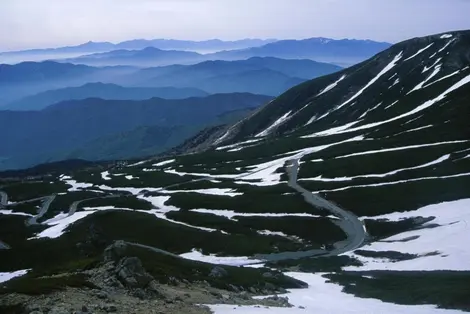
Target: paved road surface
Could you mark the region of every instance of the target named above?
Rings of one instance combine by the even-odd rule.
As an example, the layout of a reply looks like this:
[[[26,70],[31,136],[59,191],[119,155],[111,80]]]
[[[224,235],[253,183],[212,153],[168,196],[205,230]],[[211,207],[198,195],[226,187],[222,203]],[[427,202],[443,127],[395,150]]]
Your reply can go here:
[[[30,218],[25,222],[27,226],[39,224],[38,223],[37,221],[44,216],[47,212],[51,204],[54,200],[56,198],[56,194],[54,194],[43,198],[44,200],[39,211],[37,215]]]
[[[8,202],[8,196],[6,192],[2,191],[0,191],[0,208],[6,206]]]
[[[334,244],[334,249],[328,250],[317,249],[313,250],[296,252],[284,252],[272,254],[261,254],[255,255],[255,259],[263,259],[271,261],[276,261],[288,259],[297,259],[307,257],[333,256],[354,250],[362,245],[367,235],[366,231],[362,222],[352,213],[339,207],[335,204],[307,190],[298,184],[297,180],[299,165],[299,158],[287,161],[286,171],[289,178],[288,185],[303,195],[306,202],[316,207],[328,211],[341,219],[331,221],[342,229],[347,236],[346,240],[338,242]]]

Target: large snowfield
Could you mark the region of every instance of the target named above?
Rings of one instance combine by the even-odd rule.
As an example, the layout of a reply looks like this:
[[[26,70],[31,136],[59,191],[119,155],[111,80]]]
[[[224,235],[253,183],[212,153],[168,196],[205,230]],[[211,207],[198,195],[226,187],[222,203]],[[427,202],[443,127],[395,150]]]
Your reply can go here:
[[[282,314],[312,313],[339,314],[357,313],[366,314],[394,314],[401,313],[405,314],[452,313],[462,313],[462,311],[437,309],[435,306],[429,305],[409,306],[387,303],[374,299],[362,299],[342,292],[342,287],[338,285],[330,283],[319,274],[295,273],[287,273],[285,274],[310,284],[307,289],[293,289],[286,295],[289,299],[289,302],[295,307],[289,308],[274,308],[253,306],[215,305],[209,306],[215,314],[230,314],[234,313],[253,314],[271,313]]]

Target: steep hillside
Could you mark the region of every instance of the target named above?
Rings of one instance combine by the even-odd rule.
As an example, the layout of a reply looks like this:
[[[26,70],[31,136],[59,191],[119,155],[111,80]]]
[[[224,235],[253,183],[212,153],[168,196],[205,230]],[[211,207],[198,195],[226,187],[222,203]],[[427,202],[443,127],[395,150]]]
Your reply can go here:
[[[213,144],[210,149],[193,153],[116,162],[112,165],[53,173],[45,180],[3,178],[0,229],[0,270],[8,277],[20,277],[5,283],[4,293],[17,292],[36,282],[42,283],[44,274],[70,273],[83,275],[80,292],[84,293],[103,265],[103,250],[115,241],[137,249],[129,253],[139,257],[147,270],[165,286],[173,276],[180,287],[197,286],[205,279],[207,288],[215,286],[232,291],[209,308],[222,313],[324,313],[341,313],[346,305],[359,312],[382,313],[457,313],[470,310],[468,249],[464,242],[470,235],[467,222],[470,218],[470,147],[468,118],[470,114],[470,30],[413,39],[398,44],[357,66],[298,85],[228,128],[210,127],[184,143],[185,148]],[[309,284],[284,295],[293,306],[277,309],[240,303],[233,295],[270,295],[284,292],[279,287],[302,287],[298,282],[288,282],[273,270]],[[262,272],[230,274],[233,265],[267,267]],[[101,291],[117,291],[100,283]],[[72,284],[61,282],[60,289]],[[252,267],[240,267],[244,273]]]
[[[167,87],[153,88],[123,87],[115,84],[93,83],[88,83],[78,87],[71,87],[43,92],[35,95],[29,96],[0,107],[1,110],[40,110],[50,105],[69,100],[78,100],[90,98],[98,98],[110,100],[143,100],[157,97],[167,99],[181,99],[193,97],[203,97],[209,94],[205,92],[194,88],[183,88]]]
[[[466,109],[463,105],[466,94],[453,89],[465,90],[467,77],[469,73],[468,32],[460,32],[454,34],[433,36],[409,40],[398,44],[369,60],[340,72],[304,83],[290,90],[248,119],[237,125],[234,132],[230,134],[236,140],[260,134],[274,136],[288,133],[325,135],[367,133],[377,133],[381,130],[403,131],[407,128],[422,124],[427,125],[431,124],[438,129],[446,124],[452,125],[457,133],[464,130],[454,125],[463,118]],[[440,105],[440,102],[456,103],[448,109]],[[446,122],[443,117],[458,119],[453,123]],[[427,134],[434,129],[429,129],[417,133]]]

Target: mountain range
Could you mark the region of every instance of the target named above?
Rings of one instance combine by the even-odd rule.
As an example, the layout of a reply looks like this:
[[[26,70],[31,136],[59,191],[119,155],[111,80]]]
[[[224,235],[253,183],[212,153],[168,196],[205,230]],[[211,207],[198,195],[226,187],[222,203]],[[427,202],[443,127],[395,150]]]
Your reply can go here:
[[[289,59],[308,59],[323,62],[338,64],[342,66],[351,65],[364,60],[389,47],[389,43],[366,40],[336,40],[324,38],[313,38],[301,40],[282,40],[255,47],[204,54],[188,51],[164,50],[153,47],[148,47],[138,50],[126,50],[124,49],[86,55],[75,58],[60,60],[56,60],[77,64],[106,66],[119,65],[126,65],[146,67],[167,65],[176,63],[187,64],[192,64],[207,60],[225,60],[229,61],[246,59],[254,57],[273,57]]]
[[[33,109],[40,109],[57,101],[98,97],[106,99],[147,99],[152,97],[173,98],[182,98],[201,95],[201,92],[214,93],[249,92],[257,94],[278,95],[287,89],[308,79],[334,72],[341,69],[337,66],[308,60],[286,60],[274,58],[250,58],[252,59],[229,62],[225,61],[208,61],[191,66],[175,65],[144,69],[125,66],[106,67],[102,68],[53,62],[48,61],[39,63],[27,62],[14,65],[0,65],[0,108],[16,110]],[[121,87],[108,85],[87,84],[96,82],[121,85]],[[138,89],[144,87],[148,89]],[[198,89],[203,91],[194,91]]]
[[[46,55],[63,54],[80,54],[98,52],[105,52],[114,50],[127,49],[137,50],[152,47],[167,50],[207,51],[210,52],[221,50],[226,50],[241,49],[259,46],[276,41],[275,39],[246,39],[231,41],[225,41],[216,39],[201,41],[195,41],[168,39],[155,39],[151,40],[141,39],[134,39],[115,44],[108,42],[95,42],[91,41],[79,45],[54,48],[35,49],[4,52],[0,53],[0,58],[6,58],[11,56],[38,57]],[[28,60],[31,61],[39,61],[37,60]]]
[[[276,98],[244,94],[211,96],[184,100],[109,101],[93,99],[56,104],[36,112],[0,112],[0,133],[8,135],[0,148],[42,150],[46,139],[54,141],[57,149],[89,137],[102,127],[109,135],[126,126],[142,143],[159,135],[159,127],[183,126],[201,119],[207,122],[203,130],[172,150],[158,155],[106,162],[65,170],[62,162],[55,171],[50,164],[42,177],[0,175],[0,270],[7,279],[0,287],[0,309],[23,311],[23,304],[41,304],[33,309],[70,308],[65,300],[82,300],[72,308],[94,307],[108,299],[119,304],[119,312],[150,312],[162,304],[162,310],[176,313],[198,311],[202,294],[207,312],[224,313],[329,313],[360,312],[416,314],[469,311],[470,307],[468,248],[464,243],[470,236],[467,224],[470,218],[470,130],[468,120],[470,113],[470,31],[458,31],[405,40],[352,67],[299,84]],[[149,147],[125,139],[123,147],[131,151]],[[251,111],[229,122],[227,113],[246,110]],[[121,146],[108,137],[102,145],[109,143],[113,151]],[[220,114],[224,115],[225,123],[212,122]],[[139,310],[150,303],[151,310]]]

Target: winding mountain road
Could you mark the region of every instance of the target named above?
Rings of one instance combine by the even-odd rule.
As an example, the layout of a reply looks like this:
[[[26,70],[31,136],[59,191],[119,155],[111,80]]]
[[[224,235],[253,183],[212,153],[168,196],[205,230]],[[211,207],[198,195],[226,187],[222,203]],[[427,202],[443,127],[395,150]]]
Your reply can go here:
[[[4,208],[7,204],[8,202],[8,195],[6,192],[2,191],[0,191],[0,209]],[[10,246],[4,242],[0,240],[0,250],[5,249],[10,249]]]
[[[39,210],[38,214],[30,218],[25,222],[27,226],[36,225],[38,224],[38,220],[44,216],[47,212],[51,204],[55,199],[57,195],[55,194],[51,194],[53,195],[47,196],[42,198],[43,202],[40,209]]]
[[[6,192],[2,191],[0,191],[0,208],[5,207],[8,203],[8,194]]]
[[[258,259],[263,259],[271,261],[277,261],[289,259],[297,259],[307,257],[334,256],[354,250],[361,246],[366,238],[367,234],[365,227],[358,217],[351,212],[343,209],[331,202],[307,190],[298,184],[298,178],[299,162],[300,158],[288,160],[285,169],[289,179],[288,184],[290,187],[302,194],[306,202],[317,208],[328,211],[340,219],[331,221],[343,230],[347,237],[345,240],[334,243],[334,249],[330,250],[319,249],[296,252],[284,252],[272,254],[260,254],[254,256]]]
[[[367,236],[366,230],[363,224],[356,215],[319,196],[303,188],[298,182],[299,161],[302,157],[292,158],[286,162],[285,171],[289,178],[288,183],[289,187],[302,194],[306,202],[317,208],[328,211],[340,219],[331,221],[343,230],[347,237],[346,239],[335,243],[332,250],[317,249],[305,251],[286,252],[267,254],[257,254],[251,257],[257,260],[276,261],[309,257],[313,258],[317,257],[334,256],[351,251],[361,246]],[[38,224],[38,220],[46,214],[51,204],[56,197],[56,194],[22,202],[29,202],[40,199],[45,199],[37,215],[28,219],[26,225],[33,225]],[[184,258],[171,252],[158,248],[137,243],[127,242],[127,244],[151,250],[155,252],[179,258]],[[81,202],[103,197],[96,197],[73,202],[70,206],[68,216],[73,215]],[[173,184],[169,186],[161,188],[160,190],[185,184],[212,179],[211,177],[204,177],[185,182]],[[2,205],[6,205],[8,201],[8,195],[4,192],[0,190]],[[9,248],[7,245],[0,241],[0,248]],[[109,195],[104,198],[120,197],[120,195]],[[236,178],[241,178],[252,174],[252,173],[240,175]],[[260,262],[248,263],[244,265],[257,264]]]

